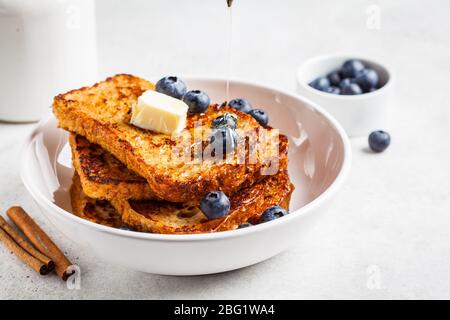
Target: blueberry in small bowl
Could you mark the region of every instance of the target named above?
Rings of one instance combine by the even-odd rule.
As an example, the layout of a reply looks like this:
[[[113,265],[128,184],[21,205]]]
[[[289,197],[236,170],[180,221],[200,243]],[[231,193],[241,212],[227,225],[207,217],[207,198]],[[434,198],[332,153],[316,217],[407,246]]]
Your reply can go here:
[[[341,73],[344,78],[355,78],[365,67],[364,63],[361,60],[357,59],[350,59],[346,61],[345,61],[342,66],[340,70]]]
[[[341,90],[340,87],[336,86],[330,86],[325,92],[338,95],[341,94]]]
[[[370,68],[365,68],[356,76],[355,81],[360,87],[363,91],[364,92],[371,92],[376,90],[378,85],[379,79],[378,73],[374,70]]]
[[[341,94],[344,95],[358,95],[363,93],[362,89],[360,87],[357,83],[351,82],[344,84],[341,87]]]
[[[318,90],[322,91],[326,91],[330,86],[330,82],[328,78],[326,77],[319,77],[310,83],[310,86]]]
[[[385,66],[370,59],[346,55],[332,54],[318,56],[307,60],[300,65],[297,71],[297,90],[299,94],[308,98],[332,114],[344,128],[349,136],[366,136],[374,128],[388,127],[388,108],[393,86],[392,74]]]
[[[379,76],[376,70],[369,67],[362,61],[358,59],[348,59],[337,69],[330,72],[325,76],[319,76],[308,84],[313,88],[328,93],[340,95],[357,95],[374,91],[372,89],[377,87],[379,80]]]
[[[350,78],[344,78],[340,81],[339,85],[340,89],[353,83],[355,83],[355,80]]]
[[[170,96],[175,98],[180,99],[183,97],[187,90],[186,84],[178,77],[174,76],[166,76],[158,81],[156,84],[155,89],[156,91]]]
[[[333,86],[338,87],[340,84],[342,78],[339,72],[339,70],[335,70],[331,72],[327,75],[327,77],[331,86]]]

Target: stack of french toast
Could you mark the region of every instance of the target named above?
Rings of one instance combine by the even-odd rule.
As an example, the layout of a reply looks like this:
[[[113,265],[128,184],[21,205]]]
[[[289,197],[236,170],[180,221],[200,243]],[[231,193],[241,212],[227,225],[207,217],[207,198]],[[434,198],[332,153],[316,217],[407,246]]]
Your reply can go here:
[[[142,94],[149,90],[156,90],[153,83],[131,75],[119,74],[92,86],[75,90],[56,96],[53,105],[53,111],[58,121],[58,126],[70,132],[69,139],[72,152],[73,166],[75,170],[71,192],[73,214],[85,219],[108,226],[142,232],[174,234],[204,233],[231,230],[264,222],[283,215],[288,212],[290,198],[293,188],[287,172],[288,154],[288,137],[268,125],[262,125],[250,114],[226,104],[212,104],[202,113],[187,113],[185,126],[181,132],[171,135],[143,129],[132,124],[131,120],[133,108]],[[202,153],[211,142],[211,122],[230,115],[235,119],[238,144],[243,147],[219,157],[206,157]],[[228,204],[226,211],[218,216],[207,214],[202,203],[208,196],[210,200],[220,194],[225,196]]]

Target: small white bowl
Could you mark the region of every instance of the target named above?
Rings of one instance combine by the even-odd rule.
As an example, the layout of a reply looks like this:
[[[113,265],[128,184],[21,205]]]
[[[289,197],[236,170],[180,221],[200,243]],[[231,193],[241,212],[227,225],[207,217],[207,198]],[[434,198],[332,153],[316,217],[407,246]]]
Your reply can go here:
[[[21,157],[21,177],[26,187],[41,209],[42,213],[55,227],[81,247],[91,250],[100,258],[135,270],[166,275],[195,275],[222,272],[247,266],[267,259],[281,252],[294,243],[298,244],[301,239],[317,222],[334,195],[341,187],[350,167],[351,150],[347,136],[338,123],[326,112],[312,102],[293,94],[260,85],[239,81],[230,81],[230,97],[243,97],[268,111],[271,125],[289,136],[289,172],[291,180],[296,188],[292,195],[289,215],[274,221],[238,230],[207,234],[173,235],[143,233],[116,229],[93,223],[71,214],[69,190],[73,173],[70,158],[70,149],[67,145],[67,132],[57,128],[55,118],[51,117],[40,122],[28,138]],[[225,79],[203,78],[184,78],[189,88],[206,90],[213,101],[224,102],[226,83]]]
[[[350,55],[322,55],[310,59],[301,64],[297,72],[297,89],[300,94],[310,99],[318,104],[333,115],[342,125],[349,136],[353,136],[368,135],[371,131],[379,129],[387,129],[388,121],[388,116],[389,100],[393,82],[392,75],[385,67],[378,63],[368,59]],[[339,69],[343,62],[349,59],[359,59],[367,66],[377,71],[379,75],[381,87],[377,90],[372,92],[359,95],[339,95],[323,92],[313,88],[308,84],[320,76],[325,76],[330,72]]]

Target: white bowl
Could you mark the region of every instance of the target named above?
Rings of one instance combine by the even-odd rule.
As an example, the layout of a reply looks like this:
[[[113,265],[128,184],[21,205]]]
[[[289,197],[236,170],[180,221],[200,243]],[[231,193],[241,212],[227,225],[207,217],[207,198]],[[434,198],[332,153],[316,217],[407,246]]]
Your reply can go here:
[[[186,235],[170,235],[143,233],[116,229],[96,224],[80,218],[70,213],[69,189],[73,172],[70,163],[70,151],[66,143],[68,133],[56,127],[56,120],[52,117],[40,122],[29,138],[23,150],[21,172],[23,182],[50,222],[64,234],[79,245],[90,249],[100,258],[138,271],[170,275],[195,275],[221,272],[236,269],[260,262],[277,254],[289,247],[293,243],[297,243],[318,219],[342,184],[350,168],[351,152],[348,140],[343,130],[331,116],[312,102],[295,95],[260,85],[239,81],[231,81],[231,96],[247,98],[256,106],[264,107],[269,113],[271,125],[280,129],[290,137],[289,168],[290,177],[296,188],[292,196],[290,214],[275,221],[242,229],[217,233]],[[186,78],[189,88],[198,88],[208,92],[213,101],[225,101],[226,80],[203,78]]]
[[[301,64],[297,71],[297,89],[300,94],[310,99],[318,104],[333,115],[341,124],[349,136],[353,136],[368,135],[371,131],[379,129],[387,129],[388,121],[388,116],[389,100],[392,87],[392,76],[390,72],[380,64],[365,58],[357,57],[349,55],[321,55],[308,60]],[[330,72],[338,69],[347,59],[359,59],[366,65],[372,68],[378,72],[380,79],[381,88],[372,92],[359,95],[336,95],[320,91],[309,86],[309,83],[318,77],[325,76]]]

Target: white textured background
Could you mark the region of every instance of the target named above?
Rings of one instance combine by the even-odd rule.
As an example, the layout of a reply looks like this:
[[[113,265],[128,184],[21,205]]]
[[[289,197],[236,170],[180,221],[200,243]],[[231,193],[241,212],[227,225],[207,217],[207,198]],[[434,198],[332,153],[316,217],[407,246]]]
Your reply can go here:
[[[233,298],[450,298],[450,18],[450,2],[446,0],[412,1],[401,0],[391,1],[364,0],[327,1],[281,0],[277,1],[235,0],[234,15],[234,43],[232,76],[294,90],[295,69],[303,59],[322,53],[347,52],[363,55],[384,62],[396,73],[396,86],[392,109],[392,145],[385,154],[376,155],[365,152],[366,139],[352,139],[354,162],[348,182],[318,227],[301,243],[294,243],[290,250],[264,263],[237,271],[217,275],[197,277],[169,277],[137,273],[103,263],[56,233],[49,232],[82,269],[82,290],[70,291],[55,277],[41,278],[21,265],[4,247],[0,245],[0,298]],[[104,76],[124,72],[145,76],[176,74],[228,75],[226,55],[228,26],[224,0],[132,0],[124,1],[98,0],[97,12],[100,73]],[[11,204],[20,204],[30,211],[39,212],[20,181],[17,165],[19,147],[32,126],[0,124],[0,209],[3,213]],[[378,5],[381,10],[381,30],[369,30],[366,26],[368,5]],[[378,280],[379,288],[371,287]]]

